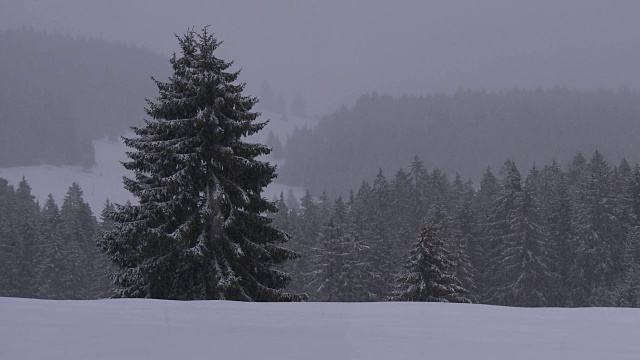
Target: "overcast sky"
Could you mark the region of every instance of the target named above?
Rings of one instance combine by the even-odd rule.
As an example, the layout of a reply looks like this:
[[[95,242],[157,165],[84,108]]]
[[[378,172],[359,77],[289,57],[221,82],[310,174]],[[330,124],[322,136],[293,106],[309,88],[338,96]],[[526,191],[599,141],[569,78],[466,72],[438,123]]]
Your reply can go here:
[[[361,93],[375,91],[397,94],[425,94],[442,91],[451,92],[459,88],[511,89],[515,86],[529,88],[561,86],[585,89],[629,87],[640,90],[640,1],[592,0],[528,0],[410,1],[286,0],[274,1],[260,0],[246,1],[184,0],[180,1],[150,0],[0,0],[0,30],[27,27],[66,34],[96,37],[138,45],[168,55],[177,48],[172,33],[182,33],[191,26],[198,28],[210,24],[217,37],[225,42],[219,53],[227,60],[235,59],[236,68],[243,67],[242,80],[247,82],[254,93],[262,80],[267,80],[276,92],[282,92],[289,101],[296,91],[303,93],[315,114],[326,114],[342,104],[352,104]]]

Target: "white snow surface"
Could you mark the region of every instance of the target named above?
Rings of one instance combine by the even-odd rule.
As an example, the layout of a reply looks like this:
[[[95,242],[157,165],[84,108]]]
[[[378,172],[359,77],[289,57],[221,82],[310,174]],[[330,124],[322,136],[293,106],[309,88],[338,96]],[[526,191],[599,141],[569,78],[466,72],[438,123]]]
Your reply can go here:
[[[329,360],[349,359],[384,360],[407,359],[454,359],[523,360],[558,359],[567,360],[640,359],[640,309],[602,308],[568,309],[547,308],[531,309],[462,304],[420,303],[248,303],[221,301],[184,302],[140,299],[121,299],[82,301],[64,301],[0,298],[0,359],[119,359],[152,359],[157,360],[196,359]]]
[[[136,202],[130,193],[123,188],[122,180],[123,176],[134,176],[121,165],[121,161],[127,161],[125,152],[131,150],[120,141],[110,141],[106,139],[94,142],[96,164],[88,169],[80,166],[59,166],[49,165],[0,168],[0,177],[8,180],[15,188],[24,176],[32,189],[32,193],[43,206],[50,192],[60,207],[66,193],[73,182],[78,183],[83,191],[83,198],[90,206],[94,214],[99,215],[102,210],[107,199],[114,203],[123,204],[128,200]],[[269,132],[273,131],[284,142],[287,136],[291,134],[296,127],[311,126],[312,120],[296,118],[292,118],[286,121],[281,119],[281,115],[268,112],[264,112],[258,121],[271,120],[265,129],[247,140],[251,142],[264,142]],[[263,196],[270,200],[282,192],[286,196],[290,187],[299,199],[305,192],[300,188],[292,187],[274,182],[265,189]],[[276,163],[267,157],[265,160]]]

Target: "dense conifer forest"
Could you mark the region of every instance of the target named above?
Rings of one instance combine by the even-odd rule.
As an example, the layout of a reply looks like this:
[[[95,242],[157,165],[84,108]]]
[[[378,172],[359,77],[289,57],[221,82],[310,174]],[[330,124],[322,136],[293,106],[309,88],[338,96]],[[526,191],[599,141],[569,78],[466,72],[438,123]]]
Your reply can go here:
[[[71,185],[60,208],[51,195],[42,207],[31,194],[31,188],[24,178],[15,189],[0,177],[0,275],[0,296],[54,299],[92,299],[109,297],[113,294],[110,275],[113,270],[106,257],[98,249],[97,242],[101,232],[110,228],[110,221],[98,222],[83,198],[83,192],[76,183]],[[105,205],[105,212],[111,210],[113,205],[107,201]]]
[[[479,184],[463,180],[460,176],[448,177],[439,169],[427,169],[418,157],[390,177],[381,172],[370,182],[364,182],[347,197],[314,196],[309,191],[300,199],[282,194],[273,201],[278,210],[270,216],[275,226],[290,235],[286,247],[301,255],[280,267],[294,279],[287,289],[293,293],[307,293],[311,301],[454,301],[529,307],[549,306],[566,307],[601,306],[640,307],[640,165],[631,166],[625,159],[613,166],[597,151],[588,158],[578,153],[566,167],[555,161],[521,171],[512,160],[506,161],[498,171],[487,167]],[[86,299],[106,297],[116,294],[108,278],[115,270],[98,248],[102,231],[113,231],[113,223],[104,215],[114,212],[114,205],[107,202],[99,223],[82,198],[82,191],[75,183],[71,186],[60,209],[51,196],[42,206],[35,201],[26,179],[15,189],[0,178],[0,238],[2,273],[0,296],[10,296],[67,299]],[[430,298],[411,285],[426,270],[425,283],[444,284],[445,296]],[[429,270],[420,265],[424,257],[438,266]]]
[[[640,213],[640,166],[631,167],[626,160],[611,166],[597,150],[589,159],[578,153],[566,168],[555,162],[521,171],[512,160],[506,161],[498,171],[487,167],[478,185],[457,176],[449,178],[439,169],[428,170],[418,158],[388,178],[381,170],[372,182],[364,182],[346,198],[331,199],[324,194],[315,199],[309,191],[298,204],[282,195],[276,200],[279,210],[273,217],[275,224],[293,236],[288,245],[303,256],[284,268],[294,274],[293,291],[307,292],[314,301],[384,301],[408,278],[407,270],[414,268],[415,248],[423,239],[419,235],[422,224],[432,228],[428,236],[443,242],[447,254],[443,274],[453,275],[466,291],[458,293],[473,301],[488,304],[535,307],[542,306],[574,307],[591,306],[640,306],[640,238],[638,232]]]
[[[60,208],[51,195],[42,206],[36,201],[25,178],[15,188],[0,177],[0,296],[64,299],[91,299],[112,296],[191,300],[218,299],[250,301],[443,301],[530,307],[640,306],[640,165],[631,166],[624,156],[637,163],[640,104],[638,94],[628,91],[513,90],[508,92],[460,91],[456,94],[418,97],[363,96],[352,109],[344,108],[321,121],[315,130],[297,129],[283,147],[273,132],[266,138],[270,146],[244,141],[267,126],[253,109],[259,99],[243,93],[246,84],[238,82],[239,71],[215,55],[220,43],[205,26],[200,34],[192,29],[177,37],[181,51],[170,59],[173,74],[167,79],[153,78],[158,95],[147,103],[147,120],[123,140],[130,149],[123,164],[134,176],[124,178],[124,186],[137,201],[115,205],[107,201],[98,223],[77,184],[71,185]],[[0,86],[0,118],[6,131],[0,132],[0,166],[47,163],[92,164],[91,138],[113,136],[131,123],[142,91],[136,68],[152,74],[155,55],[125,46],[19,31],[0,33],[0,66],[17,68]],[[261,193],[276,177],[276,167],[267,160],[283,158],[281,180],[310,189],[299,200],[291,193],[268,202]],[[292,115],[305,115],[305,100],[298,94]],[[269,104],[285,112],[274,95]],[[600,151],[621,161],[609,164]],[[595,149],[587,158],[576,150]],[[43,77],[52,74],[47,81],[20,81]],[[130,64],[122,73],[118,61]],[[124,90],[125,77],[134,81]],[[19,51],[37,54],[33,59]]]

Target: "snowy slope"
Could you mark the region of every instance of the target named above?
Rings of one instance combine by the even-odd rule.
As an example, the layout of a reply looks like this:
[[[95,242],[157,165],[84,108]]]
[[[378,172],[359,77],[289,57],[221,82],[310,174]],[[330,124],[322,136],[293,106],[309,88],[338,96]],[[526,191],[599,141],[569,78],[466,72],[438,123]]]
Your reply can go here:
[[[241,303],[220,301],[184,302],[132,299],[88,301],[53,301],[0,298],[0,359],[119,359],[147,359],[160,360],[193,359],[330,360],[349,359],[384,360],[407,359],[482,359],[493,360],[560,359],[565,360],[640,359],[640,309],[524,309],[462,304],[408,303]]]
[[[43,206],[49,193],[53,195],[57,204],[61,206],[66,192],[73,182],[77,182],[83,190],[84,198],[90,205],[94,214],[100,214],[106,200],[118,203],[123,203],[130,198],[130,194],[122,187],[122,176],[128,172],[121,166],[120,162],[126,159],[125,152],[127,148],[120,142],[113,142],[106,140],[94,142],[96,161],[96,165],[90,168],[85,168],[78,166],[57,166],[49,165],[0,168],[0,176],[16,187],[24,175],[32,189],[32,193]]]
[[[85,168],[78,166],[57,166],[49,165],[0,168],[0,176],[16,187],[24,175],[32,189],[32,191],[42,206],[50,192],[60,207],[66,193],[73,182],[77,182],[83,190],[85,199],[89,204],[95,214],[100,214],[106,199],[116,203],[122,204],[129,200],[133,200],[131,196],[122,186],[122,177],[129,174],[119,162],[126,160],[125,152],[129,150],[121,141],[113,142],[106,140],[94,142],[96,161],[96,165],[90,168]],[[297,126],[311,126],[312,120],[293,118],[287,121],[282,120],[280,115],[268,112],[264,112],[259,121],[271,120],[264,130],[248,140],[252,142],[264,142],[270,130],[272,131],[284,141],[287,135],[291,134]],[[265,191],[264,196],[270,200],[282,192],[286,195],[290,187],[281,184],[273,183]],[[303,195],[302,189],[292,188],[298,197]]]

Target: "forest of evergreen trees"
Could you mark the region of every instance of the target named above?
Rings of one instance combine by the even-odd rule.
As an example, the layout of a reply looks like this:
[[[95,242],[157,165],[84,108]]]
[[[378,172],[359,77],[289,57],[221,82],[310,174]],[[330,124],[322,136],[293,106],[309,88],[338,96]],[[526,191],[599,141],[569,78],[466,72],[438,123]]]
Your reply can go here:
[[[307,128],[299,129],[288,138],[283,149],[284,164],[279,170],[279,182],[336,195],[347,189],[357,187],[362,180],[375,175],[380,167],[386,172],[396,171],[399,165],[408,163],[417,154],[429,168],[436,167],[449,174],[458,173],[477,182],[488,164],[497,170],[507,156],[521,166],[529,167],[534,163],[547,163],[553,156],[561,163],[568,163],[578,150],[589,154],[597,149],[613,159],[626,158],[633,163],[640,162],[640,146],[637,140],[640,133],[640,94],[628,90],[610,91],[606,90],[586,91],[553,88],[533,90],[517,89],[497,92],[461,90],[453,94],[440,94],[398,97],[374,94],[362,96],[353,106],[343,108],[325,117],[312,129]]]
[[[638,230],[640,215],[640,166],[631,167],[625,159],[616,166],[610,166],[598,151],[589,160],[578,153],[565,170],[555,161],[541,168],[533,166],[523,176],[513,161],[506,161],[497,175],[487,167],[478,188],[457,176],[451,181],[438,168],[429,172],[417,158],[389,179],[380,171],[372,184],[365,182],[345,200],[340,197],[332,201],[324,194],[316,201],[309,192],[301,199],[298,211],[290,209],[299,206],[282,195],[276,201],[280,211],[273,216],[274,224],[293,236],[288,245],[303,256],[285,266],[294,276],[292,291],[309,293],[311,301],[381,301],[389,299],[397,279],[403,275],[407,260],[423,223],[438,227],[437,237],[442,241],[450,254],[451,272],[467,291],[467,298],[480,303],[516,306],[551,306],[568,307],[591,306],[640,306],[640,241]]]
[[[319,124],[317,130],[294,133],[283,149],[285,177],[339,194],[352,182],[373,164],[385,163],[371,183],[365,181],[345,199],[324,194],[316,198],[308,191],[299,201],[292,196],[266,201],[260,192],[276,177],[276,166],[257,157],[271,153],[267,146],[243,141],[266,126],[252,109],[258,99],[243,94],[245,84],[236,84],[239,73],[228,71],[232,64],[213,56],[220,43],[205,26],[201,33],[190,30],[178,39],[183,53],[170,59],[174,74],[165,82],[155,79],[159,94],[146,110],[152,120],[132,129],[136,136],[123,139],[132,150],[123,166],[136,176],[124,179],[124,187],[137,199],[136,204],[113,205],[107,201],[98,223],[77,184],[71,184],[60,209],[50,195],[43,206],[36,201],[25,178],[15,188],[0,178],[0,296],[64,299],[91,299],[115,296],[189,300],[212,299],[255,301],[316,301],[449,301],[532,307],[548,306],[563,307],[608,306],[640,307],[640,167],[623,160],[613,167],[597,150],[587,159],[578,152],[564,169],[558,161],[521,172],[515,162],[529,163],[544,151],[561,157],[582,143],[606,144],[606,152],[637,154],[637,117],[640,113],[638,95],[630,92],[513,91],[505,93],[463,92],[455,95],[420,98],[363,97],[353,110],[344,109]],[[404,162],[407,151],[421,154],[418,144],[430,154],[429,162],[449,160],[447,166],[486,166],[478,186],[458,175],[449,180],[450,169],[427,168],[418,156]],[[498,154],[514,155],[494,174],[491,160]],[[389,178],[382,169],[408,163]],[[538,142],[544,134],[560,137]],[[70,109],[60,106],[61,120]],[[102,113],[89,102],[92,113]]]
[[[274,199],[279,211],[271,216],[274,225],[289,234],[288,248],[300,254],[300,258],[284,264],[283,269],[294,276],[288,291],[308,294],[311,301],[341,301],[345,302],[403,300],[398,291],[423,225],[438,229],[429,235],[444,243],[448,273],[465,289],[457,300],[501,305],[534,307],[543,306],[571,307],[598,306],[640,307],[640,166],[631,167],[625,159],[615,166],[610,165],[598,151],[588,159],[578,153],[565,170],[555,161],[542,167],[532,167],[523,175],[513,161],[506,161],[497,174],[487,168],[478,187],[458,176],[450,180],[439,168],[428,171],[418,157],[388,179],[381,170],[371,184],[365,182],[346,199],[329,199],[324,193],[317,199],[308,192],[298,202],[294,197]],[[114,293],[108,275],[112,269],[96,245],[102,231],[112,229],[110,221],[97,222],[76,183],[71,186],[60,209],[51,196],[42,207],[34,199],[27,181],[23,180],[16,189],[0,178],[0,296],[9,296],[66,299],[86,299],[108,297]],[[103,214],[113,210],[113,205],[107,201]]]
[[[149,79],[150,74],[160,79],[167,76],[166,59],[147,50],[122,44],[115,44],[100,40],[49,34],[26,30],[0,31],[0,68],[4,69],[0,83],[0,167],[49,164],[60,165],[92,165],[94,161],[92,140],[107,137],[114,138],[126,132],[131,125],[141,123],[144,117],[141,100],[154,94],[154,84]]]
[[[0,177],[0,296],[54,299],[92,299],[109,297],[113,293],[109,275],[112,271],[106,256],[99,251],[96,241],[100,236],[100,231],[109,228],[109,222],[98,223],[89,206],[83,199],[83,192],[75,182],[69,189],[60,209],[50,194],[43,207],[36,201],[26,180],[24,178],[15,189]],[[109,211],[113,206],[107,201],[104,211]]]

